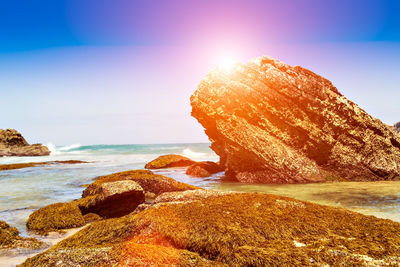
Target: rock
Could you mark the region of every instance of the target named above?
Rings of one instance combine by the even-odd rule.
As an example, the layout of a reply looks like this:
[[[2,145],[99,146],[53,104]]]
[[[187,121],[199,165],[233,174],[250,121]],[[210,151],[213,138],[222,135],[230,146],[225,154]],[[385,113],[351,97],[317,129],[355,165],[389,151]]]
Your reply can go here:
[[[99,215],[104,218],[120,217],[127,214],[131,212],[139,205],[145,201],[145,197],[143,189],[139,184],[133,181],[127,180],[122,181],[109,182],[101,184],[98,188],[99,192],[94,200],[90,201],[89,205],[80,205],[80,207],[82,214],[95,213]]]
[[[48,250],[27,260],[22,266],[45,266],[60,261],[66,266],[88,265],[92,264],[107,266],[118,264],[122,266],[299,266],[337,266],[370,265],[375,262],[378,266],[390,265],[397,266],[400,262],[400,224],[392,221],[364,215],[339,208],[325,206],[274,195],[254,193],[236,193],[220,194],[212,192],[213,196],[193,198],[192,201],[156,204],[140,212],[117,218],[95,222],[69,238],[62,241]],[[207,195],[204,190],[199,192],[168,193],[178,195]]]
[[[27,229],[32,231],[38,234],[46,234],[49,232],[78,227],[85,225],[85,220],[79,208],[79,203],[76,201],[66,203],[57,203],[46,206],[35,211],[30,215],[26,223]]]
[[[211,174],[217,173],[223,171],[223,169],[217,163],[209,161],[204,161],[202,162],[197,162],[188,167],[187,171],[186,169],[186,174],[197,177],[207,177],[211,176]]]
[[[50,155],[50,151],[47,147],[40,144],[29,145],[27,142],[18,131],[12,129],[8,129],[4,130],[0,129],[0,157],[5,156],[43,156]]]
[[[230,70],[219,68],[209,73],[191,97],[192,114],[202,125],[211,142],[211,147],[220,157],[221,165],[225,167],[225,175],[233,177],[242,182],[278,183],[294,183],[317,182],[329,180],[391,180],[400,177],[400,136],[379,120],[371,116],[345,97],[326,79],[308,70],[298,66],[293,67],[269,57],[260,57],[246,64],[238,64]]]
[[[19,235],[19,231],[15,228],[10,226],[5,222],[4,221],[0,221],[0,252],[4,249],[14,249],[18,248],[33,249],[37,249],[42,248],[46,246],[46,244],[40,241],[39,241],[35,238],[26,238],[22,237]]]
[[[25,168],[38,166],[43,165],[65,164],[72,164],[89,163],[85,161],[75,160],[68,160],[66,161],[57,161],[37,162],[24,163],[8,164],[4,164],[0,165],[0,170],[9,170]]]
[[[168,155],[164,155],[157,158],[146,164],[145,167],[147,169],[157,169],[175,167],[184,167],[192,165],[192,164],[196,162],[186,157],[180,155],[170,154]]]
[[[85,223],[90,223],[96,221],[98,221],[102,219],[102,217],[97,214],[93,213],[88,213],[83,216],[85,221]]]
[[[83,191],[82,197],[85,197],[98,194],[99,192],[99,187],[102,183],[116,181],[126,180],[130,180],[136,182],[143,188],[146,193],[152,193],[158,195],[165,192],[182,191],[188,190],[199,189],[199,187],[194,186],[187,184],[175,181],[174,179],[164,176],[155,174],[149,170],[132,170],[99,177]],[[151,194],[147,194],[148,196]]]
[[[394,131],[398,133],[400,133],[400,122],[398,122],[395,124],[394,124],[393,128],[394,126]]]

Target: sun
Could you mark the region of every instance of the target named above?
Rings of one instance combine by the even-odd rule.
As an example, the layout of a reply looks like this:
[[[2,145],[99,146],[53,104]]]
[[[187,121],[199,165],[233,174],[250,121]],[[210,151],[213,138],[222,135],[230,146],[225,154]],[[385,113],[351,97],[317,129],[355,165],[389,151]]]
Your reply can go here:
[[[232,57],[228,56],[225,57],[221,58],[220,62],[219,60],[218,68],[222,69],[223,70],[228,72],[232,71],[235,66],[235,65],[239,62]]]

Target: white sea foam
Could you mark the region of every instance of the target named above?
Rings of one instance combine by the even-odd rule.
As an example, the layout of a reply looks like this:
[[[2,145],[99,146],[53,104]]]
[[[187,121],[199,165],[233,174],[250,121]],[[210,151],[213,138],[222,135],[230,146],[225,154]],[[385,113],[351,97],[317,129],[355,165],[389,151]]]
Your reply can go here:
[[[69,151],[73,149],[75,149],[81,147],[81,144],[72,144],[72,145],[61,147],[57,150],[64,151]]]
[[[206,156],[208,154],[200,152],[195,152],[188,148],[187,148],[183,150],[183,155],[184,155],[191,158],[202,158]]]

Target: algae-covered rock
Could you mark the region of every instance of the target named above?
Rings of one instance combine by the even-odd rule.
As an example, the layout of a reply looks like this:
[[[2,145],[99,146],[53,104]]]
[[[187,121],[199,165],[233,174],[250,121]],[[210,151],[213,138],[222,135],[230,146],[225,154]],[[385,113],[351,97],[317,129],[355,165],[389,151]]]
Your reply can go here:
[[[129,180],[133,181],[137,183],[142,187],[145,192],[149,192],[157,195],[164,192],[183,191],[188,190],[199,189],[198,187],[176,181],[174,179],[164,176],[155,174],[149,170],[132,170],[108,175],[99,177],[83,191],[82,197],[92,196],[98,194],[100,189],[101,184],[108,182],[116,181]]]
[[[223,168],[218,164],[214,162],[210,161],[205,161],[201,162],[197,162],[189,166],[186,171],[186,174],[197,177],[208,177],[212,174],[217,173],[223,171]]]
[[[139,184],[133,181],[129,180],[120,180],[122,181],[109,182],[99,185],[98,189],[98,193],[95,198],[89,202],[87,206],[80,205],[80,209],[83,214],[94,213],[99,215],[104,218],[120,217],[129,213],[133,211],[137,206],[145,201],[145,197],[143,189]]]
[[[51,231],[57,231],[62,229],[66,229],[78,227],[85,225],[85,220],[78,206],[78,202],[76,201],[66,203],[57,203],[46,206],[35,211],[30,215],[26,223],[27,229],[40,234],[45,234]]]
[[[182,195],[193,195],[191,201],[179,201],[179,196],[172,197],[170,202],[158,203],[138,213],[134,213],[123,217],[105,220],[93,223],[69,238],[62,241],[47,251],[27,260],[22,266],[39,266],[60,259],[82,263],[96,262],[96,264],[123,266],[129,265],[148,266],[158,265],[181,266],[321,266],[385,265],[400,265],[400,224],[392,221],[364,215],[339,208],[325,206],[274,195],[253,193],[209,193],[183,192]],[[104,252],[99,255],[92,255],[94,250]]]
[[[10,164],[1,164],[0,166],[0,170],[9,170],[25,168],[39,166],[47,165],[66,164],[72,164],[89,163],[85,161],[75,160],[67,160],[65,161],[57,161],[37,162],[22,163]]]
[[[300,66],[291,66],[280,61],[269,57],[261,57],[244,64],[238,63],[230,69],[218,68],[210,72],[200,83],[197,89],[191,97],[192,114],[204,128],[211,142],[211,147],[220,157],[221,165],[225,167],[225,173],[241,182],[266,183],[295,183],[318,182],[334,179],[371,181],[372,180],[390,180],[400,178],[400,136],[394,132],[392,128],[373,117],[340,93],[330,81]]]
[[[90,223],[96,221],[98,221],[102,219],[102,217],[97,214],[93,213],[88,213],[84,215],[83,215],[85,222],[86,223]]]
[[[175,167],[184,167],[189,166],[195,163],[196,162],[186,157],[179,155],[171,154],[167,154],[169,155],[164,155],[157,158],[146,164],[145,167],[147,169],[157,169]]]
[[[26,249],[36,249],[41,248],[46,246],[46,244],[40,241],[35,238],[26,238],[22,237],[19,235],[19,231],[14,227],[12,227],[5,222],[4,221],[0,221],[0,250],[7,249],[23,248]]]

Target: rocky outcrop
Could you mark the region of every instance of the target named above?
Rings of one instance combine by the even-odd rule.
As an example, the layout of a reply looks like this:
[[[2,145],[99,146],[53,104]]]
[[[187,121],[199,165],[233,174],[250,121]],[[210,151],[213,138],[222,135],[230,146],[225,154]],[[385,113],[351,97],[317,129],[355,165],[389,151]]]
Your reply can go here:
[[[50,150],[47,147],[40,144],[29,145],[27,142],[18,131],[12,129],[8,129],[4,130],[0,129],[0,157],[5,156],[45,156],[50,154]]]
[[[133,213],[122,217],[95,222],[69,238],[62,241],[48,250],[27,260],[22,266],[78,266],[87,265],[110,266],[356,266],[397,266],[400,262],[400,224],[395,222],[340,209],[268,194],[221,192],[200,190],[182,192],[168,193],[166,197],[159,197],[160,202],[138,213]]]
[[[22,249],[20,248],[29,249],[35,249],[42,248],[46,246],[46,244],[40,241],[35,238],[28,238],[22,237],[19,235],[19,231],[14,227],[12,227],[5,222],[4,221],[0,221],[0,257],[2,253],[2,250],[9,249]]]
[[[122,216],[132,212],[142,203],[146,201],[151,202],[159,195],[165,192],[173,192],[191,190],[201,190],[200,188],[184,183],[178,182],[171,178],[155,174],[149,170],[132,170],[99,177],[85,189],[80,199],[65,203],[56,203],[41,208],[33,212],[29,217],[26,224],[28,230],[40,234],[83,226],[87,223],[107,218]]]
[[[186,171],[186,174],[196,177],[208,177],[212,175],[213,174],[223,171],[223,170],[220,165],[214,162],[210,161],[205,161],[201,162],[197,162],[189,166]]]
[[[269,57],[260,57],[246,64],[238,63],[230,69],[218,68],[207,75],[191,98],[192,114],[203,126],[211,142],[211,147],[220,157],[221,164],[225,167],[226,175],[231,176],[242,182],[281,183],[293,183],[316,182],[331,180],[383,180],[398,179],[400,175],[400,137],[391,128],[367,113],[340,93],[330,81],[300,66],[293,67]]]
[[[93,200],[91,200],[89,204],[84,206],[80,206],[82,214],[86,214],[91,213],[97,214],[104,218],[120,217],[134,211],[137,206],[145,202],[145,195],[142,187],[137,183],[133,181],[127,180],[122,181],[118,181],[105,183],[99,185],[98,192]]]
[[[192,164],[196,162],[186,157],[179,155],[171,154],[167,154],[169,155],[163,155],[153,160],[145,165],[146,170],[147,169],[158,169],[176,167],[184,167],[192,165]]]
[[[395,132],[400,133],[400,122],[397,122],[396,125],[395,123],[393,127]]]

